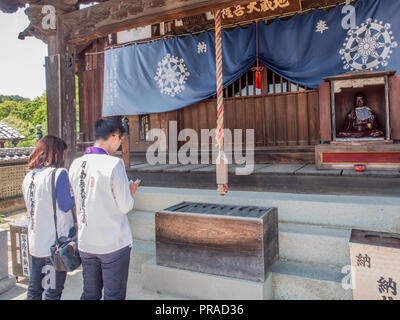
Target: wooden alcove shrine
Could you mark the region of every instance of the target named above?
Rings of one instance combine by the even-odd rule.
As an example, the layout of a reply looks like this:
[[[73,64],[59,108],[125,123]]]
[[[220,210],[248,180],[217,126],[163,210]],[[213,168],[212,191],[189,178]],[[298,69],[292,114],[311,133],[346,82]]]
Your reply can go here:
[[[315,147],[316,165],[318,169],[352,169],[356,163],[365,165],[367,169],[380,170],[387,170],[400,169],[400,76],[395,76],[396,71],[384,71],[380,72],[364,71],[357,71],[331,77],[324,78],[324,82],[319,85],[319,103],[321,144]],[[354,96],[360,91],[366,96],[366,105],[371,108],[375,115],[380,129],[384,133],[384,137],[376,138],[371,137],[365,138],[339,138],[338,134],[342,130],[346,116],[354,107]]]

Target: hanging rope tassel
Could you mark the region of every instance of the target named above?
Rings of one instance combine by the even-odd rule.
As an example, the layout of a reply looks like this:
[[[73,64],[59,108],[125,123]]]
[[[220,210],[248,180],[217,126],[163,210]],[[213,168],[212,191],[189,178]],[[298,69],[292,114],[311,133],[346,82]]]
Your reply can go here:
[[[216,161],[216,177],[218,188],[217,190],[220,195],[225,195],[228,191],[228,161],[226,156],[224,152],[224,115],[223,92],[223,81],[222,64],[221,25],[221,10],[217,10],[215,13],[215,35],[216,57],[216,73],[217,95],[217,118],[216,139],[218,147],[218,155]]]
[[[263,67],[259,65],[258,48],[258,21],[256,21],[256,61],[257,63],[256,67],[251,68],[252,71],[255,72],[255,82],[254,87],[257,89],[262,89],[262,85],[261,72],[264,68]]]

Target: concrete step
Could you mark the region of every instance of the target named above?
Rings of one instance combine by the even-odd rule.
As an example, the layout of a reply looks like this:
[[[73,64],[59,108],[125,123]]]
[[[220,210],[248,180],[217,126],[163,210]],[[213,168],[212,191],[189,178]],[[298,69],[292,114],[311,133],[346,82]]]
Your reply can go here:
[[[272,281],[270,273],[265,283],[249,281],[240,279],[219,276],[196,272],[174,268],[165,267],[156,265],[154,258],[142,265],[142,289],[149,291],[154,291],[163,295],[172,295],[184,298],[193,299],[222,300],[259,300],[272,298]]]
[[[247,205],[270,207],[278,207],[279,222],[297,223],[348,229],[354,228],[377,231],[400,233],[400,198],[388,197],[362,196],[296,194],[265,192],[237,191],[230,191],[223,197],[219,196],[216,190],[211,190],[176,188],[140,187],[135,197],[135,211],[155,211],[163,209],[183,201],[189,201],[213,203]],[[343,186],[344,193],[347,187]]]
[[[155,242],[153,241],[144,241],[135,239],[133,243],[133,245],[131,253],[131,260],[130,267],[134,273],[141,273],[141,269],[143,264],[154,257],[156,252],[155,246]]]
[[[207,274],[155,265],[155,259],[151,259],[142,265],[142,285],[144,289],[164,294],[169,294],[192,299],[207,299],[216,300],[220,299],[237,300],[257,299],[257,300],[280,299],[352,299],[352,291],[343,289],[341,282],[344,276],[339,268],[316,265],[279,261],[275,264],[264,283]]]
[[[346,282],[345,280],[346,274],[341,272],[342,268],[326,266],[325,265],[298,263],[289,261],[279,261],[272,266],[271,270],[273,275],[272,280],[273,295],[274,299],[285,300],[353,300],[351,289],[344,289],[342,282]]]
[[[15,287],[16,281],[16,277],[11,275],[8,275],[0,279],[0,294],[2,294],[11,289],[14,287]]]
[[[342,267],[350,264],[349,246],[349,242],[351,230],[316,226],[300,224],[283,223],[279,221],[279,242],[280,258],[294,262],[313,263]]]
[[[130,223],[132,234],[134,239],[142,240],[147,241],[155,241],[155,216],[154,212],[144,211],[137,211],[135,210],[128,213],[128,216]]]
[[[309,263],[315,263],[331,265],[342,267],[346,265],[350,264],[348,243],[350,235],[350,230],[324,227],[310,225],[286,223],[280,222],[278,227],[279,229],[279,253],[281,258],[288,260]],[[145,242],[147,246],[153,246],[149,252],[155,252],[155,232],[154,213],[141,211],[142,212],[131,212],[129,216],[135,242],[141,245]]]

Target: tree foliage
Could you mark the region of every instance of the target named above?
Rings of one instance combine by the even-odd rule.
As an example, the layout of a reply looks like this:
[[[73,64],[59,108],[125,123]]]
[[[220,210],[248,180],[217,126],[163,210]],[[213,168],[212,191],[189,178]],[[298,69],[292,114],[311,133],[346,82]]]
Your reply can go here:
[[[18,95],[0,95],[0,103],[7,101],[23,102],[28,101],[30,100],[27,98],[22,97]]]
[[[44,137],[48,133],[47,118],[47,98],[46,92],[41,96],[31,101],[18,95],[10,96],[0,95],[0,121],[5,123],[15,128],[18,132],[26,137],[26,139],[18,144],[18,147],[26,147],[35,146],[36,140],[36,127],[38,124],[42,126],[42,132]],[[76,77],[76,127],[77,139],[79,139],[80,126],[79,119],[79,86],[78,77]],[[13,147],[12,143],[6,143],[6,147]]]
[[[40,124],[42,127],[43,136],[47,134],[47,102],[46,95],[45,92],[42,96],[38,97],[32,101],[26,100],[22,102],[10,101],[5,101],[0,104],[0,120],[16,129],[18,132],[26,137],[24,141],[21,141],[18,145],[18,147],[29,147],[35,145],[36,133],[36,125]],[[6,143],[6,147],[12,147],[12,143]]]

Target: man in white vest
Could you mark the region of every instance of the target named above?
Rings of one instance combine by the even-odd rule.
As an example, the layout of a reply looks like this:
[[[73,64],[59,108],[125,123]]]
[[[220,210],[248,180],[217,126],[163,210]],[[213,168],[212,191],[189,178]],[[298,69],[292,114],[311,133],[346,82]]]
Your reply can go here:
[[[127,214],[133,207],[134,201],[133,196],[136,191],[136,185],[129,182],[122,159],[112,156],[120,146],[124,129],[120,122],[112,119],[101,119],[96,121],[94,127],[95,145],[86,149],[84,155],[74,160],[69,171],[70,180],[75,196],[79,230],[78,235],[78,246],[82,261],[83,275],[83,287],[82,300],[101,300],[103,287],[105,300],[117,299],[121,300],[125,299],[132,242],[132,237]]]

